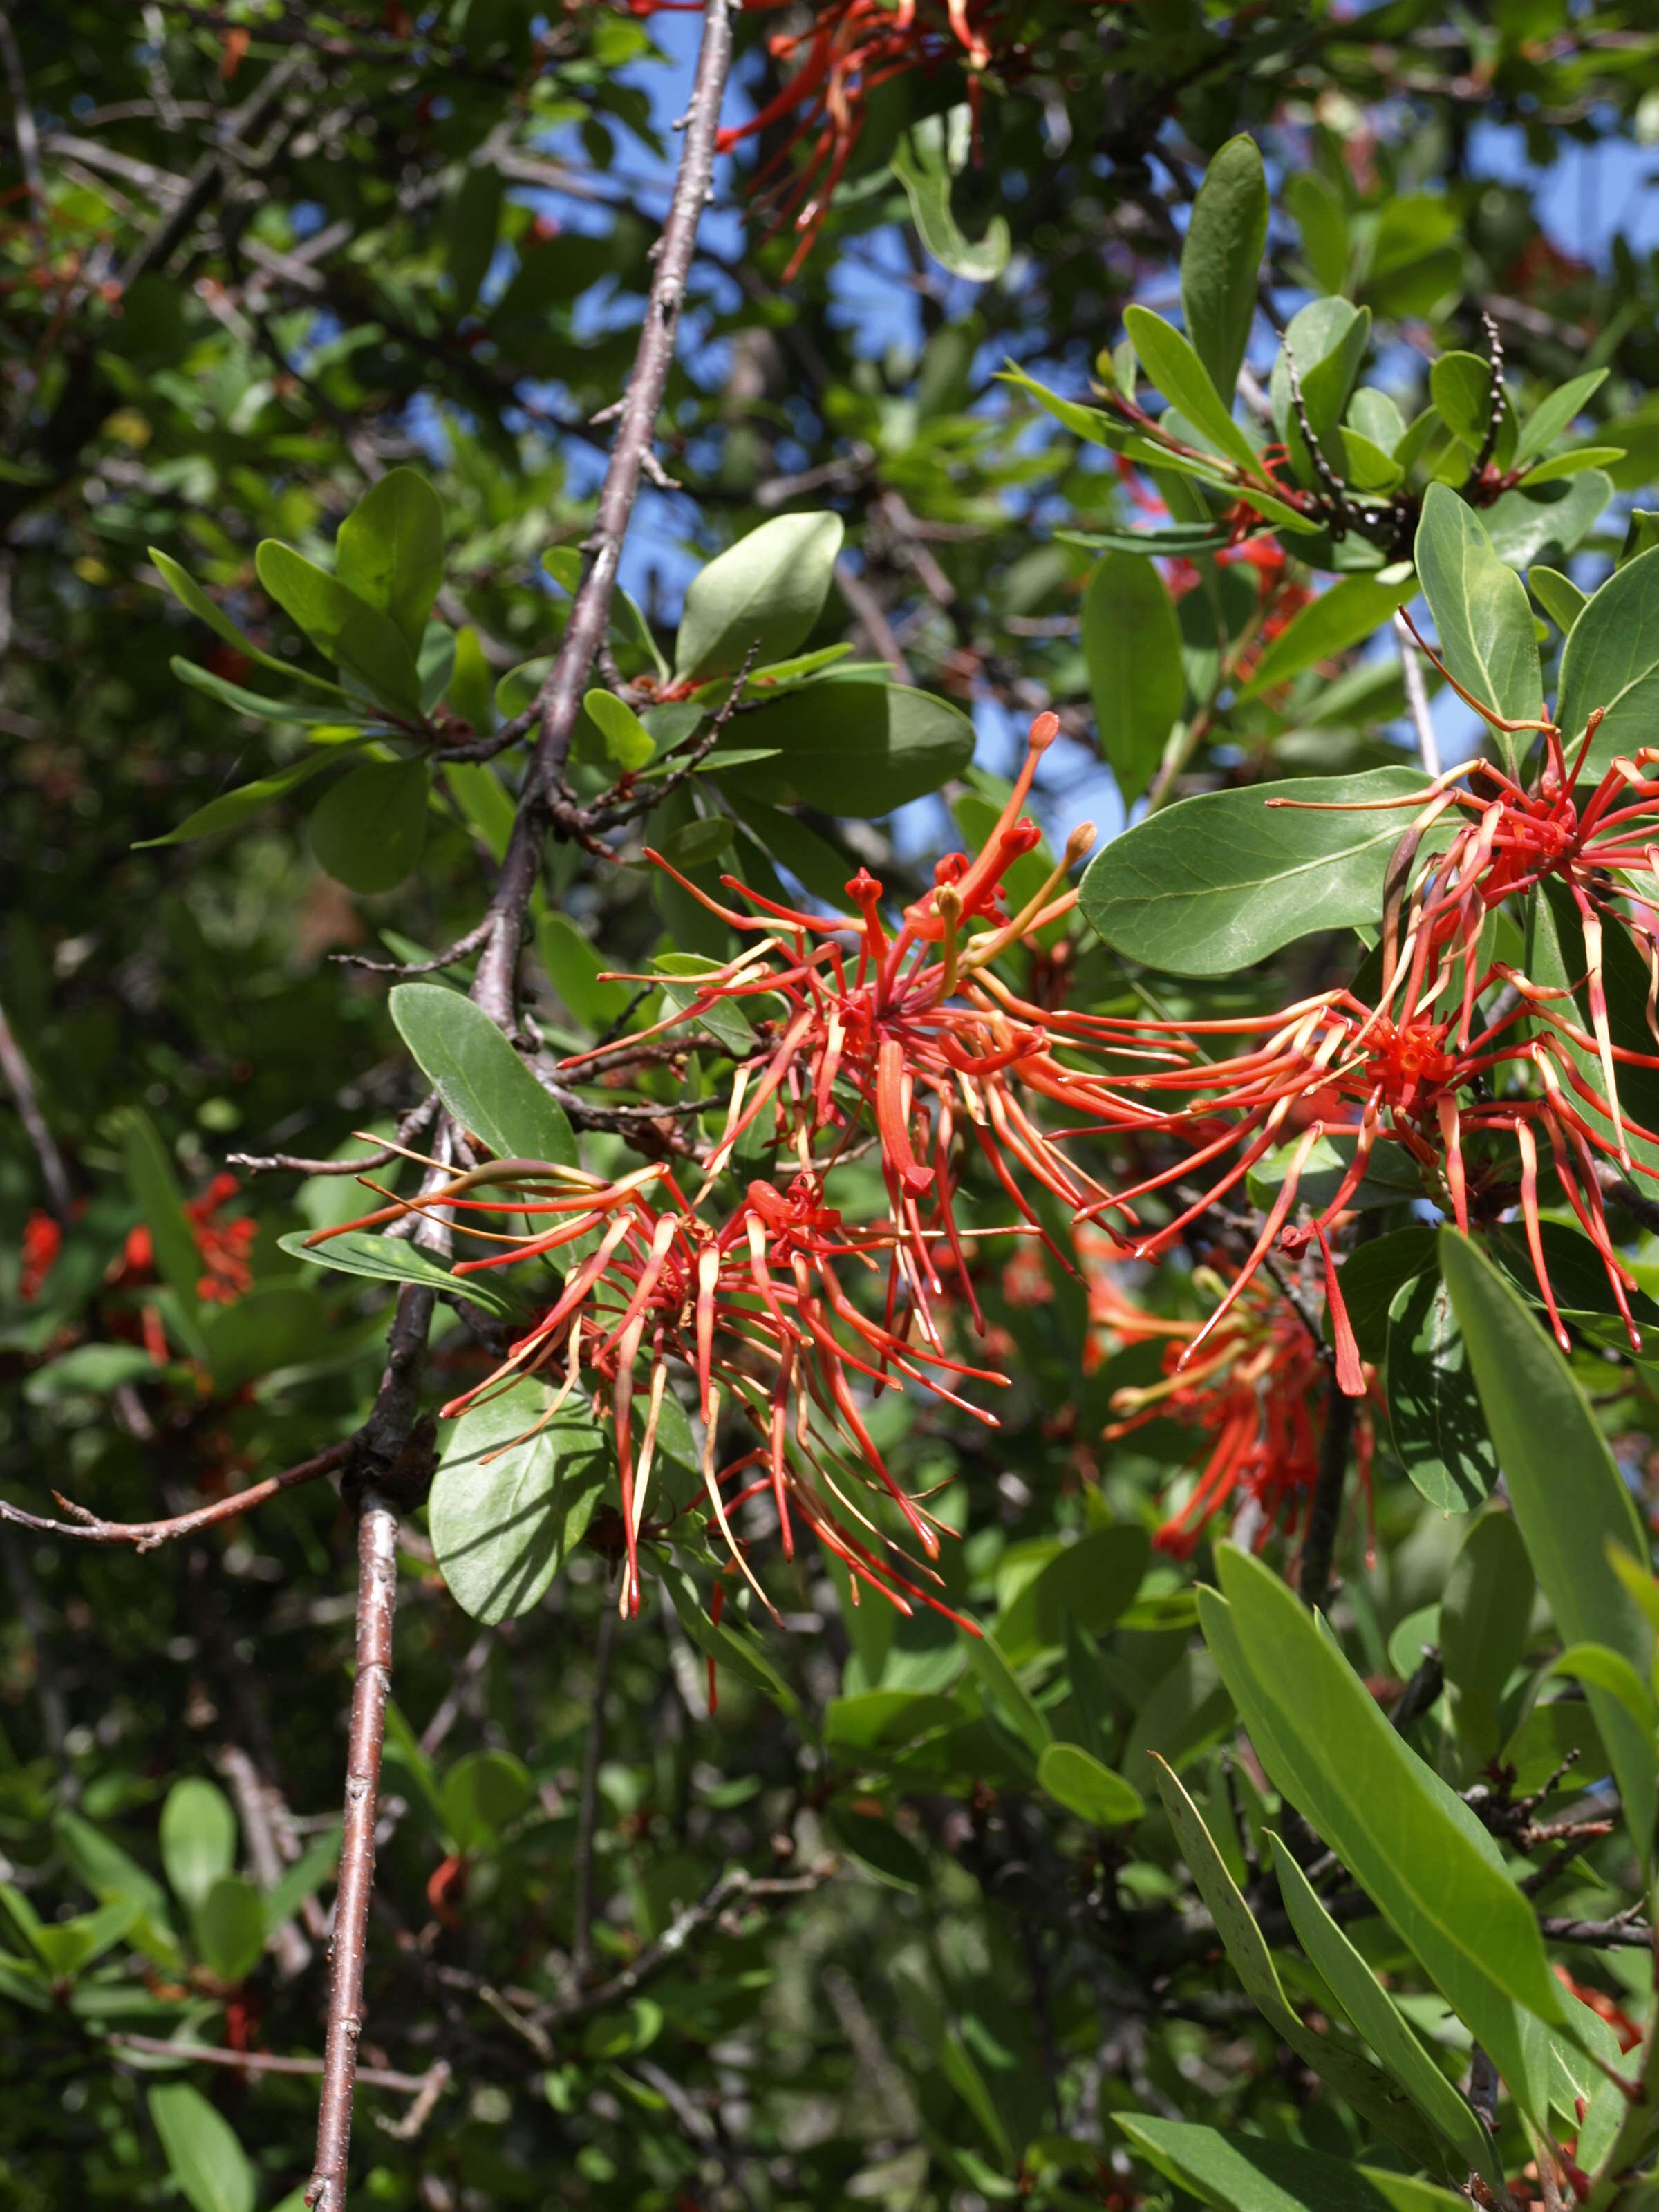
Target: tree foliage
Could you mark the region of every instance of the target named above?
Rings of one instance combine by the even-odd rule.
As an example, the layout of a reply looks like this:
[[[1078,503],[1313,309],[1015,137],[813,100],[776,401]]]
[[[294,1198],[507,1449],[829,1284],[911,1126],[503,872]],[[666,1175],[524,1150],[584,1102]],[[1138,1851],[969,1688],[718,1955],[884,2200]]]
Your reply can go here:
[[[1659,1234],[1659,276],[1634,194],[1659,99],[1659,42],[1642,8],[915,0],[96,5],[1,9],[0,625],[7,850],[0,1125],[0,2202],[246,2212],[387,2206],[1237,2208],[1643,2207],[1659,2186],[1654,1480]]]

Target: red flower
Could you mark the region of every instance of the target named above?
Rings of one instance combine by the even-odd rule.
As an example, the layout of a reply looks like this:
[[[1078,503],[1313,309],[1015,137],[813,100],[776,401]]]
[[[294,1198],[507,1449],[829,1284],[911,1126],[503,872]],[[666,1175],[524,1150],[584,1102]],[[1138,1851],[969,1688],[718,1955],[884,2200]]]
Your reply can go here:
[[[38,1297],[49,1276],[62,1247],[62,1230],[55,1218],[40,1210],[31,1212],[25,1224],[21,1243],[18,1294],[22,1302],[32,1303]]]

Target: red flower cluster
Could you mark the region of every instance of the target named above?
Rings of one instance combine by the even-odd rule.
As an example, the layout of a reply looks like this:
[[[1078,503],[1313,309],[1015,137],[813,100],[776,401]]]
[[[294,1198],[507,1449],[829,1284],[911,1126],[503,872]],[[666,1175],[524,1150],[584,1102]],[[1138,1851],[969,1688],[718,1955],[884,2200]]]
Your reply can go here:
[[[1190,1558],[1212,1521],[1226,1508],[1237,1512],[1237,1535],[1260,1551],[1276,1529],[1294,1537],[1318,1480],[1322,1402],[1328,1394],[1325,1350],[1285,1299],[1258,1281],[1246,1285],[1196,1364],[1184,1364],[1202,1331],[1196,1321],[1161,1317],[1136,1306],[1121,1294],[1109,1268],[1091,1269],[1090,1317],[1109,1331],[1119,1347],[1164,1340],[1164,1378],[1148,1387],[1120,1389],[1110,1401],[1118,1418],[1104,1432],[1108,1442],[1125,1437],[1162,1418],[1199,1431],[1209,1442],[1208,1455],[1189,1498],[1157,1531],[1155,1545],[1177,1559]],[[1354,1425],[1362,1484],[1369,1500],[1374,1432],[1363,1406]]]
[[[204,1303],[230,1304],[252,1287],[252,1277],[247,1256],[258,1232],[257,1222],[243,1215],[220,1220],[221,1210],[240,1193],[236,1177],[222,1171],[198,1198],[185,1202],[185,1207],[204,1271],[197,1285],[197,1296]],[[111,1279],[121,1287],[131,1287],[155,1279],[153,1242],[149,1229],[142,1224],[129,1231],[120,1264]]]
[[[45,1286],[62,1246],[62,1228],[57,1220],[51,1215],[37,1209],[27,1217],[21,1239],[18,1296],[22,1302],[33,1304]]]

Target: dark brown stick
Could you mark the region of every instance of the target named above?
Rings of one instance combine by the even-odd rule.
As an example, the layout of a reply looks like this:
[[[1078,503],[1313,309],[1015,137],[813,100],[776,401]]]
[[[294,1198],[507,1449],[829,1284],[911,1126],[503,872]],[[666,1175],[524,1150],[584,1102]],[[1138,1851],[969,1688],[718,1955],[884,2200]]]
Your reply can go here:
[[[1332,1562],[1342,1511],[1354,1417],[1354,1402],[1338,1389],[1334,1379],[1330,1386],[1318,1473],[1298,1575],[1298,1585],[1304,1599],[1316,1612],[1327,1609],[1330,1597]]]
[[[584,689],[605,635],[623,544],[665,389],[700,216],[712,177],[715,136],[731,52],[729,0],[707,0],[702,33],[686,117],[685,139],[668,218],[655,248],[656,263],[634,368],[599,501],[594,530],[584,546],[589,560],[574,599],[562,641],[538,701],[541,726],[491,909],[492,932],[476,974],[471,998],[508,1031],[516,1023],[518,967],[527,907],[539,872],[544,842]]]
[[[397,1510],[383,1495],[371,1488],[362,1495],[358,1519],[359,1591],[343,1845],[337,1890],[316,2165],[304,2201],[313,2212],[340,2212],[344,2206],[368,1913],[373,1887],[375,1824],[392,1657],[396,1581]]]
[[[38,1159],[52,1212],[62,1222],[69,1218],[72,1194],[64,1161],[46,1119],[40,1109],[32,1073],[18,1045],[3,1009],[0,1006],[0,1070],[12,1095],[23,1129]]]
[[[58,1503],[76,1518],[65,1522],[34,1515],[0,1499],[0,1520],[42,1534],[106,1545],[131,1543],[140,1553],[243,1513],[285,1492],[304,1485],[343,1465],[354,1448],[351,1439],[330,1447],[313,1458],[227,1497],[170,1519],[139,1523],[112,1523],[53,1492]]]

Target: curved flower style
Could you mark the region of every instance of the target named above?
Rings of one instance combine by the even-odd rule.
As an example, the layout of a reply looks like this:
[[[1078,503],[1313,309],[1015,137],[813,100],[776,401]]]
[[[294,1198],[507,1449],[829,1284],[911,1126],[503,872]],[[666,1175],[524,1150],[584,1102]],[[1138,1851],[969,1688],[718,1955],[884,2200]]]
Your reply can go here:
[[[1090,1274],[1091,1319],[1110,1330],[1121,1346],[1164,1340],[1164,1377],[1155,1384],[1114,1392],[1111,1408],[1121,1416],[1103,1431],[1108,1442],[1128,1436],[1157,1419],[1170,1419],[1199,1431],[1209,1441],[1209,1452],[1191,1495],[1156,1531],[1155,1546],[1179,1560],[1191,1558],[1212,1520],[1229,1508],[1236,1513],[1235,1534],[1260,1552],[1276,1530],[1291,1539],[1297,1534],[1319,1477],[1321,1401],[1327,1393],[1325,1348],[1285,1300],[1258,1280],[1244,1283],[1196,1364],[1185,1364],[1187,1353],[1210,1325],[1150,1314],[1122,1297],[1108,1268]],[[1369,1508],[1373,1434],[1369,1413],[1362,1405],[1354,1426],[1358,1468]],[[1366,1370],[1364,1385],[1369,1391],[1375,1380]]]

